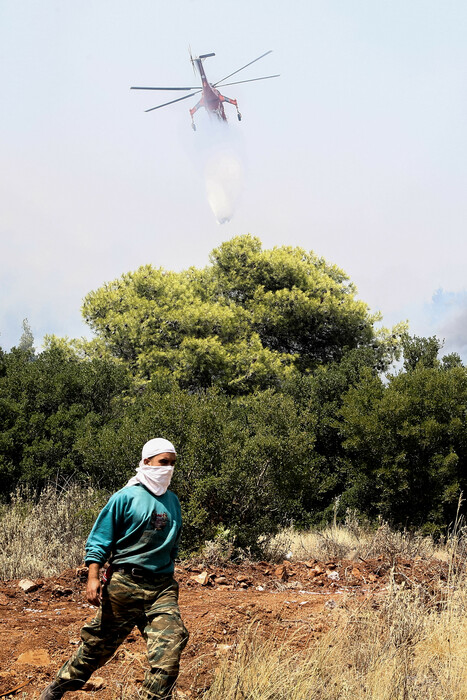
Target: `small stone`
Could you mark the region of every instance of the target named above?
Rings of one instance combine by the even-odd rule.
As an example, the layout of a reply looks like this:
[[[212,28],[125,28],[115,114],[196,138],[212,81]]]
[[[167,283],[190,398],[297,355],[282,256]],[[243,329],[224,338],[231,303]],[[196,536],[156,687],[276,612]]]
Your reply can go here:
[[[220,576],[215,578],[215,583],[219,585],[226,585],[228,582],[227,578],[224,576]]]
[[[288,578],[288,574],[287,569],[285,565],[281,565],[275,569],[275,576],[281,580],[285,580]]]
[[[48,666],[51,662],[48,650],[40,648],[38,649],[28,650],[20,655],[15,663],[22,664],[27,664],[35,666]]]
[[[105,683],[104,678],[96,676],[87,681],[85,685],[82,688],[83,691],[96,691],[101,689],[105,687]]]
[[[302,582],[298,581],[294,581],[285,585],[289,589],[299,589],[303,588],[303,586]]]
[[[72,594],[73,592],[71,588],[65,588],[59,585],[55,585],[52,589],[52,595],[55,597],[67,596]]]
[[[358,579],[360,579],[362,578],[362,574],[361,572],[358,568],[354,567],[351,572],[352,576]]]
[[[196,576],[192,576],[191,578],[196,582],[202,585],[202,586],[206,586],[208,584],[209,580],[209,574],[205,571],[200,574]]]
[[[217,644],[215,653],[217,657],[227,654],[232,648],[232,645],[224,644]]]
[[[236,578],[236,579],[239,583],[244,582],[246,582],[248,579],[249,578],[243,575],[238,575]]]
[[[329,580],[334,581],[338,581],[340,578],[338,571],[327,571],[327,576]]]
[[[28,579],[23,579],[18,582],[18,587],[26,593],[29,593],[34,591],[38,589],[39,588],[41,584],[40,584]]]

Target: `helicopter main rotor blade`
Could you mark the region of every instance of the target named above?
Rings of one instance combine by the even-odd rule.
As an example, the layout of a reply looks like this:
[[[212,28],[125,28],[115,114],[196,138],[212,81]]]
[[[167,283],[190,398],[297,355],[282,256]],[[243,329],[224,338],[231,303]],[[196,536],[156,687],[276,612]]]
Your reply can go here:
[[[198,90],[198,92],[192,93],[188,95],[186,95],[182,97],[168,102],[149,109],[145,110],[145,112],[149,112],[169,105],[186,99],[191,97],[202,92],[202,90]]]
[[[142,90],[167,90],[165,91],[181,90],[185,91],[190,90],[199,90],[199,85],[195,87],[137,87],[133,86],[129,89]]]
[[[189,49],[190,61],[191,62],[194,75],[196,76],[196,73],[195,66],[192,54],[191,45],[189,45]]]
[[[256,62],[272,52],[272,50],[268,51],[257,58],[238,69],[232,73],[226,76],[215,83],[214,82],[214,87],[215,87],[220,83],[226,80],[242,70]]]
[[[275,74],[277,75],[272,75],[268,76],[260,77],[253,79],[246,80],[223,84],[216,84],[216,87],[223,87],[227,86],[234,85],[251,82],[267,79],[278,77],[280,77],[280,74]]]

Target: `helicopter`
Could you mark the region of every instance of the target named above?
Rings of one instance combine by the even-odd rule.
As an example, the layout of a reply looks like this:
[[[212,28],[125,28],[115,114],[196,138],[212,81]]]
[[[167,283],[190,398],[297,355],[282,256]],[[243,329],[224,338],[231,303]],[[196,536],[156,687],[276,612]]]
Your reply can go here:
[[[194,131],[196,131],[196,125],[194,121],[194,114],[203,106],[211,117],[212,114],[222,122],[227,122],[227,118],[224,107],[225,102],[231,104],[236,108],[238,121],[241,121],[242,117],[238,107],[237,100],[222,95],[218,88],[233,85],[279,77],[279,74],[228,83],[223,82],[271,53],[273,52],[270,50],[231,73],[215,83],[209,83],[204,70],[203,61],[207,58],[215,56],[215,53],[204,54],[197,57],[192,57],[190,52],[190,59],[194,70],[197,69],[200,76],[202,85],[194,87],[145,87],[133,86],[129,89],[136,90],[185,91],[190,91],[190,93],[181,97],[145,110],[145,112],[150,112],[186,99],[198,94],[202,93],[201,99],[189,110],[191,118],[191,124]]]

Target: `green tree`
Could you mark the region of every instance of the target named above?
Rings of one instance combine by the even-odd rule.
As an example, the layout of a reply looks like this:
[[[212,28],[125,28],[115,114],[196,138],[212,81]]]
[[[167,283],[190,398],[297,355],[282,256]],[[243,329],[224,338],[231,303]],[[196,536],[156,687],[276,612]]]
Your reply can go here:
[[[144,266],[86,296],[83,308],[84,317],[97,334],[97,340],[89,346],[89,352],[107,353],[128,365],[133,373],[148,380],[156,375],[173,377],[182,387],[190,390],[218,386],[232,394],[243,394],[279,385],[298,374],[340,359],[352,348],[374,346],[380,348],[380,363],[385,364],[390,356],[390,344],[378,337],[373,325],[376,317],[371,316],[366,305],[357,299],[355,288],[342,271],[318,257],[299,248],[285,247],[263,250],[259,239],[241,235],[213,250],[210,266],[200,270],[195,268],[176,273]]]
[[[113,399],[129,389],[129,380],[125,369],[106,359],[80,360],[70,349],[52,345],[31,362],[29,353],[17,348],[2,354],[0,376],[0,418],[3,426],[0,435],[0,462],[1,492],[7,496],[19,480],[39,487],[52,478],[59,481],[72,475],[76,478],[90,476],[85,473],[81,456],[75,448],[75,443],[83,427],[93,421],[95,425],[101,425],[107,421],[113,410]]]
[[[22,324],[23,328],[23,332],[21,336],[20,340],[18,344],[18,349],[28,354],[32,358],[35,352],[34,345],[34,337],[31,328],[27,319],[24,319]]]
[[[455,515],[459,493],[467,488],[467,429],[465,418],[467,411],[467,369],[461,366],[451,366],[433,362],[433,357],[430,353],[432,367],[420,361],[409,371],[390,377],[386,386],[378,376],[367,372],[360,384],[350,389],[344,397],[341,410],[343,446],[348,458],[348,481],[344,496],[346,502],[372,516],[381,515],[397,524],[427,525],[436,528],[446,527]]]
[[[376,368],[378,364],[378,350],[371,348],[357,348],[347,353],[340,361],[321,366],[311,375],[301,376],[285,388],[302,412],[310,412],[315,419],[313,454],[315,481],[314,487],[303,503],[304,510],[309,513],[309,522],[316,523],[328,522],[332,514],[337,498],[342,504],[342,512],[345,513],[346,503],[340,498],[348,487],[349,457],[343,445],[344,421],[341,411],[344,399],[350,388],[360,387],[364,378],[371,377],[380,382]]]
[[[444,344],[435,336],[427,338],[416,336],[410,336],[406,333],[401,336],[401,347],[404,360],[403,365],[404,369],[408,372],[415,369],[419,364],[428,367],[432,368],[439,365],[438,354]]]

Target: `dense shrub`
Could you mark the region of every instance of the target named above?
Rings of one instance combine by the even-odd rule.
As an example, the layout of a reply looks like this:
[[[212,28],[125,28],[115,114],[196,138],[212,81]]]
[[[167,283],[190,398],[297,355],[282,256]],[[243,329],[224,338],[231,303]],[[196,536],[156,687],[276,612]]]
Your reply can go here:
[[[456,362],[417,363],[383,381],[375,369],[375,357],[370,349],[353,349],[340,361],[284,383],[282,387],[232,397],[217,389],[186,391],[168,377],[137,385],[114,360],[81,360],[57,346],[33,358],[18,349],[3,355],[0,382],[0,406],[4,428],[0,440],[0,468],[4,499],[19,482],[39,488],[52,478],[58,485],[73,475],[79,482],[112,491],[123,486],[136,468],[142,443],[158,434],[172,440],[180,453],[172,485],[181,499],[185,523],[184,548],[191,551],[216,535],[220,528],[228,528],[237,545],[254,548],[261,534],[272,533],[292,523],[303,527],[328,521],[337,502],[337,518],[350,508],[373,519],[380,515],[393,524],[425,526],[426,531],[440,532],[453,520],[459,494],[466,488],[467,433],[464,419],[467,411],[467,370]]]
[[[15,349],[8,353],[2,353],[0,360],[0,417],[2,428],[0,435],[0,464],[1,494],[8,495],[20,481],[40,487],[51,479],[59,482],[73,475],[74,479],[85,479],[92,476],[87,473],[82,456],[75,446],[78,436],[91,424],[96,427],[105,424],[114,413],[113,399],[129,389],[130,381],[125,368],[105,359],[82,360],[75,353],[64,347],[53,345],[37,356],[25,350]]]

